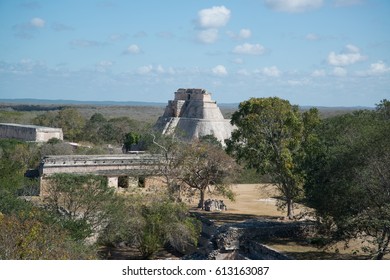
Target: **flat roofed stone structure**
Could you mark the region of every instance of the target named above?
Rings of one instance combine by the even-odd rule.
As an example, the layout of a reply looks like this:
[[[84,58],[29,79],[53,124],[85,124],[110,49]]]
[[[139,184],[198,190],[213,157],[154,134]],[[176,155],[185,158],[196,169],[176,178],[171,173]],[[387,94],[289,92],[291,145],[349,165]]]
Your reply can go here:
[[[179,135],[184,138],[190,140],[198,138],[202,136],[213,135],[223,144],[225,139],[230,139],[233,128],[229,120],[225,120],[216,102],[211,99],[211,94],[204,89],[185,89],[181,88],[176,91],[174,100],[168,101],[168,105],[166,107],[163,115],[158,120],[155,126],[161,133],[166,135],[175,134]]]
[[[61,173],[84,174],[93,174],[106,176],[127,175],[139,175],[137,174],[147,175],[156,174],[159,169],[159,164],[161,159],[158,155],[144,154],[115,154],[113,155],[52,155],[42,158],[39,169],[40,176],[49,176],[53,174]]]
[[[119,190],[120,177],[126,181],[126,187],[131,186],[137,186],[142,182],[143,186],[157,185],[161,185],[162,181],[158,178],[160,175],[160,167],[161,157],[157,155],[145,154],[114,154],[112,155],[53,155],[42,158],[39,168],[40,184],[40,196],[48,196],[48,181],[52,175],[60,173],[79,174],[77,175],[88,174],[100,175],[107,178],[109,186]]]
[[[50,138],[55,138],[63,140],[63,132],[61,128],[55,128],[47,127],[32,125],[28,125],[9,123],[0,123],[0,138],[8,138],[21,140],[25,141],[42,142],[47,142]]]

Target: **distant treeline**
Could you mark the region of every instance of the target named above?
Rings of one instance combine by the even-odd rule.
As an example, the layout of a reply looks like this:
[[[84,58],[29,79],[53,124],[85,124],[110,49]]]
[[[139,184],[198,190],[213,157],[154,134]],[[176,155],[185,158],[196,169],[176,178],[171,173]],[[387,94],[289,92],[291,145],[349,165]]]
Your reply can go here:
[[[9,109],[16,111],[51,111],[64,109],[67,106],[53,105],[48,105],[28,104],[0,104],[0,109],[3,110],[11,110]]]

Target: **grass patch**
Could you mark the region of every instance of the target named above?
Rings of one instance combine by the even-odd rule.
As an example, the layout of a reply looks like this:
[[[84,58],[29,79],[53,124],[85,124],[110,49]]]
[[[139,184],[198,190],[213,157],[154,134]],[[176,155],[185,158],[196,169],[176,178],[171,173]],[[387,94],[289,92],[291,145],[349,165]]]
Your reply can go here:
[[[371,259],[371,256],[361,250],[362,244],[362,240],[352,240],[347,247],[344,242],[339,242],[329,247],[315,246],[318,244],[318,240],[309,238],[305,239],[289,238],[272,238],[272,240],[259,240],[259,242],[272,248],[296,260],[366,260]],[[385,256],[385,259],[390,259],[390,256]]]

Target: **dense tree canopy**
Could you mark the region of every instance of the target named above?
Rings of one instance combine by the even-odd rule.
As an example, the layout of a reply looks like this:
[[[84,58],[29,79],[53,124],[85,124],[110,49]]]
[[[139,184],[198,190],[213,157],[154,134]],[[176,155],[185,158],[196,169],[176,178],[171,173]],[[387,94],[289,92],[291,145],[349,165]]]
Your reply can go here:
[[[36,206],[31,203],[20,198],[19,195],[32,195],[26,190],[32,185],[36,186],[37,182],[24,176],[27,170],[31,168],[36,168],[39,161],[39,152],[36,145],[32,143],[26,143],[13,140],[0,140],[0,259],[86,259],[96,258],[96,251],[92,247],[84,245],[83,240],[84,236],[80,239],[80,223],[68,223],[63,217],[55,213]]]
[[[50,210],[58,214],[63,216],[73,222],[77,222],[79,226],[85,228],[85,237],[92,233],[102,226],[102,223],[108,216],[115,198],[113,189],[108,186],[107,180],[104,176],[88,175],[66,174],[59,173],[51,176],[48,180],[49,184],[47,190],[48,194],[44,201]]]
[[[154,194],[142,195],[135,193],[120,198],[115,218],[111,218],[100,237],[100,242],[104,244],[114,244],[120,242],[125,242],[139,250],[143,258],[153,258],[155,253],[164,246],[168,245],[182,252],[187,248],[192,246],[197,245],[198,237],[200,233],[200,222],[189,214],[187,206],[183,203],[174,202],[166,193],[157,190]]]
[[[371,253],[379,259],[389,252],[390,230],[390,123],[383,110],[385,106],[378,106],[377,111],[362,111],[327,119],[321,127],[321,138],[315,150],[313,149],[311,164],[307,169],[307,178],[305,186],[306,196],[306,204],[315,209],[320,222],[327,229],[326,233],[333,240],[348,240],[359,237],[372,242],[376,249],[370,248]]]
[[[231,121],[237,128],[232,134],[231,139],[227,141],[227,151],[234,156],[240,161],[246,163],[248,167],[256,168],[259,173],[269,175],[274,183],[276,184],[287,207],[287,217],[293,218],[293,201],[303,197],[304,172],[302,170],[302,163],[305,156],[305,147],[311,145],[308,143],[314,139],[313,133],[314,127],[318,124],[319,120],[318,115],[316,110],[311,110],[302,116],[297,106],[292,106],[288,101],[274,97],[275,98],[253,98],[247,101],[240,103],[239,110],[234,113]]]
[[[126,116],[110,118],[108,119],[100,113],[94,113],[88,120],[75,108],[70,107],[68,108],[64,108],[58,111],[49,111],[43,114],[39,115],[33,120],[34,124],[44,126],[63,128],[64,139],[77,142],[86,141],[97,145],[106,143],[110,144],[121,145],[128,140],[125,136],[129,133],[141,135],[146,133],[151,125],[143,122],[137,122]]]

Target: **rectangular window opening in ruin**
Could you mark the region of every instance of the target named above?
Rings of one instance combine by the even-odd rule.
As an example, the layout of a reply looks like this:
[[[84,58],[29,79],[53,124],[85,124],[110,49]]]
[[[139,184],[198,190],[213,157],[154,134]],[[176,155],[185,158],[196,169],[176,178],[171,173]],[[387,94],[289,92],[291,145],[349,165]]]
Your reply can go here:
[[[118,187],[121,188],[128,188],[129,186],[129,180],[128,176],[119,176],[118,179]]]
[[[141,176],[138,178],[138,185],[140,188],[144,188],[145,186],[145,177]]]

